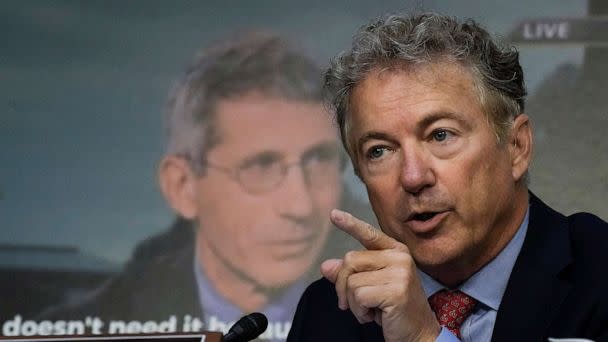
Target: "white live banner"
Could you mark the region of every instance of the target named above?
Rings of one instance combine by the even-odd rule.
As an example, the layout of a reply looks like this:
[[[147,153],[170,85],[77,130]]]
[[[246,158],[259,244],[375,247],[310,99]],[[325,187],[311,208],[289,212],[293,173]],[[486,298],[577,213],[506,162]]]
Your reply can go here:
[[[515,26],[506,37],[511,41],[518,44],[562,44],[566,43],[581,44],[588,46],[608,46],[608,16],[592,16],[583,18],[537,18],[525,19]]]

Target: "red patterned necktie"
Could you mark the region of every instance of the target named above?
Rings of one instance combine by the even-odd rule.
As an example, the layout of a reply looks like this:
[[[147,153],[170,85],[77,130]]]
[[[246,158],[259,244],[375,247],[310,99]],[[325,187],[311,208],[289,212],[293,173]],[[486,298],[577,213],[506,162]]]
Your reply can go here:
[[[460,329],[461,325],[464,321],[471,313],[476,304],[476,300],[469,296],[458,290],[452,291],[442,290],[430,296],[429,302],[432,309],[435,313],[440,325],[445,326],[459,338],[461,338],[460,333]]]

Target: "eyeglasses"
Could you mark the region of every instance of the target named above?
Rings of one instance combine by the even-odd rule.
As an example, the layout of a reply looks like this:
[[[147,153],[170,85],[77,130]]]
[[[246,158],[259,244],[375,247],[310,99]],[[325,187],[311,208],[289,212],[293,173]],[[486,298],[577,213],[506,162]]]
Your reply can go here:
[[[312,149],[303,154],[298,162],[287,163],[283,156],[276,152],[264,152],[247,159],[234,168],[231,168],[219,165],[207,161],[206,166],[224,173],[237,182],[242,186],[244,190],[252,194],[260,194],[272,191],[280,185],[285,179],[290,168],[294,166],[300,166],[303,172],[306,184],[312,188],[322,188],[339,182],[339,178],[342,166],[340,153],[338,149],[335,145],[331,144],[331,146],[322,145]]]

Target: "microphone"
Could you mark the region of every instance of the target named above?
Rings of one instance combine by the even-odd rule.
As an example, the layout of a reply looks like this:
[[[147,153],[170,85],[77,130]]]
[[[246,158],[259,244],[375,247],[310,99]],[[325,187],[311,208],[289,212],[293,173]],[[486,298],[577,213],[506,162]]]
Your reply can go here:
[[[268,321],[265,315],[259,312],[255,312],[241,318],[234,324],[223,338],[223,342],[246,342],[252,340],[257,337],[265,331],[268,325]]]

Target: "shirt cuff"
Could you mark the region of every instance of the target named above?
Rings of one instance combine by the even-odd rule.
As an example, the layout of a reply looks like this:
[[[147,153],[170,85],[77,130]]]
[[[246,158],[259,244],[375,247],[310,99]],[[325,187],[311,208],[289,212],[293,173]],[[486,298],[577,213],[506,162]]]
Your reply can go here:
[[[460,340],[450,331],[446,328],[442,327],[441,331],[435,342],[460,342]]]

